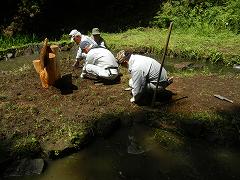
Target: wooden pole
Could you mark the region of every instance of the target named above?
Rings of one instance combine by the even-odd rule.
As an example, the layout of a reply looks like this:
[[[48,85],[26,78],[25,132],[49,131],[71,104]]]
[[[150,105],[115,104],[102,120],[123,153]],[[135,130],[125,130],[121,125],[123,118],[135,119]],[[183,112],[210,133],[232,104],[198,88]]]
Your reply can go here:
[[[43,70],[45,66],[46,68],[47,62],[47,57],[48,53],[47,55],[48,44],[48,40],[46,37],[43,43],[43,46],[40,52],[41,69]]]
[[[33,60],[33,64],[35,69],[37,73],[40,73],[42,69],[41,62],[40,60]]]
[[[56,55],[53,53],[49,53],[48,63],[45,69],[46,69],[47,77],[46,75],[47,79],[47,84],[50,85],[54,85],[54,84],[56,80],[56,64],[55,62],[56,58],[55,60]]]
[[[50,47],[52,51],[55,55],[56,56],[54,60],[55,64],[54,66],[55,66],[54,72],[55,70],[55,75],[56,79],[54,80],[59,80],[57,79],[61,78],[60,68],[59,67],[59,63],[57,59],[58,51],[59,51],[59,47],[56,45],[51,45]]]
[[[167,51],[169,41],[170,37],[173,24],[173,22],[171,22],[169,28],[168,35],[166,41],[165,47],[164,49],[164,53],[162,57],[162,62],[160,68],[158,77],[156,87],[154,91],[153,97],[152,100],[152,104],[150,105],[154,106],[155,104],[156,95],[159,83],[161,77],[162,69],[164,64],[165,58]]]

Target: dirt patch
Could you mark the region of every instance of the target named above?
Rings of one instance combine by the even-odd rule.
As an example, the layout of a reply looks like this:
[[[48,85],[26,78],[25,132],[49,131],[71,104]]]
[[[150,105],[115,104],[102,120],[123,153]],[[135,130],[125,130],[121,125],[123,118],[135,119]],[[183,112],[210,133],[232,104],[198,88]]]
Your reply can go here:
[[[52,87],[48,89],[43,89],[38,76],[30,62],[30,68],[8,71],[0,72],[0,79],[2,83],[0,85],[0,138],[0,142],[7,142],[8,147],[7,151],[12,151],[16,144],[12,141],[16,137],[26,137],[31,142],[39,141],[42,147],[49,145],[53,147],[65,146],[66,142],[71,142],[73,147],[87,137],[108,133],[101,129],[101,124],[105,127],[109,128],[109,124],[115,128],[116,124],[114,121],[119,122],[119,120],[128,125],[130,119],[143,119],[142,113],[146,112],[145,107],[130,103],[131,93],[123,90],[128,86],[128,74],[126,69],[122,69],[123,76],[121,78],[121,82],[111,85],[95,85],[93,81],[79,78],[80,70],[72,73],[72,67],[73,61],[61,56],[61,70],[63,75],[72,75],[71,85],[67,89]],[[178,76],[174,77],[174,83],[169,86],[168,90],[175,94],[171,100],[161,102],[155,109],[167,113],[181,113],[186,114],[206,112],[231,111],[239,109],[240,99],[239,91],[240,85],[240,80],[239,76],[230,75],[225,76],[211,75],[199,75],[191,77],[184,77]],[[217,99],[212,95],[219,94],[228,98],[235,102],[231,103]],[[53,153],[58,153],[58,150]]]
[[[174,83],[168,88],[177,94],[177,96],[173,98],[176,99],[186,96],[188,97],[178,102],[173,103],[169,109],[170,111],[175,112],[197,112],[212,111],[212,112],[220,110],[231,110],[232,108],[240,105],[240,98],[239,100],[240,94],[238,89],[240,86],[240,78],[232,76],[224,76],[212,75],[208,76],[198,75],[197,76],[185,78],[177,77],[174,78]],[[229,103],[229,102],[218,99],[213,94],[218,94],[227,98],[233,100],[233,103]]]

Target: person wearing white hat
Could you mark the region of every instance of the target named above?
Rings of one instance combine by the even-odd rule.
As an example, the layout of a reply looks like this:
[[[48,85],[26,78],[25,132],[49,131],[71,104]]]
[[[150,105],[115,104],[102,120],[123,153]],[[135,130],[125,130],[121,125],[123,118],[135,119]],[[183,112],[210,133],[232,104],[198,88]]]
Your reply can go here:
[[[83,41],[88,41],[91,45],[92,43],[93,47],[98,47],[97,43],[91,38],[89,36],[83,35],[78,31],[78,30],[74,29],[69,33],[70,38],[71,36],[71,41],[73,41],[78,45]],[[87,56],[83,53],[82,52],[81,48],[79,46],[78,52],[77,50],[76,60],[74,64],[73,65],[76,69],[79,65],[80,60],[85,60],[85,56]]]
[[[86,52],[86,63],[84,67],[83,68],[83,72],[81,76],[82,78],[86,77],[94,79],[114,80],[118,77],[119,73],[119,67],[117,61],[112,53],[107,49],[99,47],[95,48],[87,41],[83,41],[80,43],[80,47],[85,54]]]
[[[156,88],[156,85],[158,77],[161,64],[154,59],[146,56],[134,54],[132,54],[123,50],[121,50],[121,51],[117,53],[116,58],[118,61],[118,63],[125,67],[128,67],[129,73],[131,74],[131,78],[129,81],[130,90],[131,90],[133,96],[130,100],[130,102],[136,102],[140,100],[144,93],[150,90],[150,91]],[[167,76],[167,72],[163,67],[162,70],[160,80],[160,85],[162,82],[162,85],[157,87],[161,88],[165,88],[170,84],[172,83],[172,78],[168,78]]]
[[[101,36],[99,28],[93,28],[92,30],[92,34],[91,38],[101,47],[106,48],[108,48],[105,41]]]

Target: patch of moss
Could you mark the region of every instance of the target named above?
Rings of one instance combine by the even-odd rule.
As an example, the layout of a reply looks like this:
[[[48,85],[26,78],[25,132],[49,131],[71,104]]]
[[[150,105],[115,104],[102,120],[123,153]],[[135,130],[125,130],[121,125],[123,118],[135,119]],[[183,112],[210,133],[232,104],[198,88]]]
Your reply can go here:
[[[41,148],[39,141],[33,136],[23,137],[16,136],[12,142],[11,147],[10,145],[11,156],[16,157],[33,157],[39,155],[41,152],[42,151]]]
[[[81,130],[83,131],[75,132],[69,135],[70,136],[70,140],[71,144],[75,145],[74,146],[74,147],[79,148],[80,148],[88,143],[91,139],[91,133],[90,133],[86,130]]]
[[[155,129],[154,136],[154,140],[161,145],[166,148],[172,150],[179,150],[183,148],[185,143],[184,142],[184,138],[182,136],[175,134],[177,133],[167,131],[165,130],[159,129]]]

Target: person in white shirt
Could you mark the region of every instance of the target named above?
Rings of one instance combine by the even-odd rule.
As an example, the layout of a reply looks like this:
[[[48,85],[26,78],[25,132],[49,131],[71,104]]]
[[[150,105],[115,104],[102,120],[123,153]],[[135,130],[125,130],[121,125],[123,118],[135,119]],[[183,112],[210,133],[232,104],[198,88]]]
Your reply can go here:
[[[101,36],[99,28],[93,28],[92,30],[92,34],[91,38],[98,44],[98,46],[105,48],[109,49],[108,48],[107,45],[105,41]]]
[[[132,102],[139,101],[144,93],[148,90],[152,90],[156,88],[157,81],[161,65],[161,64],[154,59],[149,57],[144,56],[142,55],[132,54],[123,50],[119,52],[118,52],[116,56],[118,63],[125,67],[128,67],[129,73],[131,74],[131,78],[129,81],[129,85],[131,88],[133,97],[129,100]],[[170,84],[172,83],[172,78],[168,79],[167,74],[167,72],[163,67],[162,70],[160,78],[160,83],[164,82],[162,86],[157,86],[160,88],[164,88]]]
[[[84,35],[83,35],[77,30],[76,29],[72,30],[69,34],[70,38],[71,36],[71,41],[74,41],[78,46],[83,41],[88,41],[91,45],[92,43],[92,47],[98,47],[98,45],[93,39],[88,36]],[[75,63],[74,62],[73,67],[77,68],[79,65],[80,60],[85,60],[86,56],[86,54],[82,52],[81,48],[79,46],[77,53]]]
[[[87,41],[83,41],[80,43],[80,47],[82,50],[86,55],[86,63],[84,67],[83,66],[83,71],[81,77],[89,77],[94,79],[98,78],[108,80],[113,80],[117,78],[119,73],[118,68],[118,64],[116,59],[112,53],[107,49],[99,47],[95,48]]]

